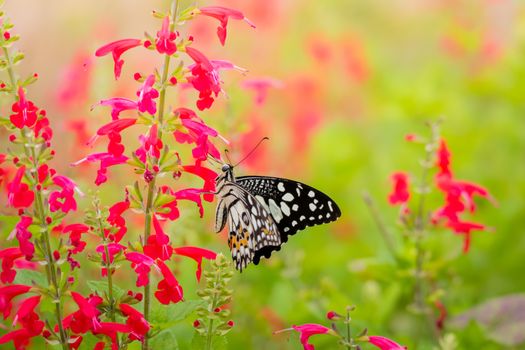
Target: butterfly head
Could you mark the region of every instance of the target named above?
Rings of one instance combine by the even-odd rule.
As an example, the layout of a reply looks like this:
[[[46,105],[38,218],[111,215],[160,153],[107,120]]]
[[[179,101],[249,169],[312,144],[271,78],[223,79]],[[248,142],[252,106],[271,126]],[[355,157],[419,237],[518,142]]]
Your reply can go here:
[[[217,184],[223,181],[225,181],[234,182],[235,180],[234,173],[233,175],[233,170],[234,166],[230,165],[232,164],[224,163],[221,168],[222,174],[219,175],[216,181]]]

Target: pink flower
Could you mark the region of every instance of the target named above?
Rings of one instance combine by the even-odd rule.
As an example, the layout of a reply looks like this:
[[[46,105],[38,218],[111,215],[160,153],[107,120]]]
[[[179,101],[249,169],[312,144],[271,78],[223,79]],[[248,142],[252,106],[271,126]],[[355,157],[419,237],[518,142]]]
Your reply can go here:
[[[22,294],[24,294],[30,291],[31,287],[25,285],[16,284],[0,287],[0,312],[3,316],[4,320],[9,316],[12,308],[12,299]]]
[[[389,196],[389,201],[392,205],[401,204],[406,204],[410,198],[410,194],[408,190],[408,182],[409,184],[407,173],[397,172],[392,175],[391,177],[394,187],[392,192]]]
[[[181,286],[171,271],[162,260],[157,260],[157,266],[159,267],[164,278],[159,282],[157,288],[159,289],[155,292],[155,296],[160,303],[167,305],[172,302],[177,303],[183,300],[183,290]]]
[[[33,220],[31,217],[25,216],[21,216],[20,220],[15,227],[15,231],[16,237],[19,243],[20,250],[24,255],[26,260],[32,260],[35,249],[33,243],[29,240],[32,238],[32,234],[27,228],[32,224]]]
[[[368,339],[369,342],[382,350],[403,350],[407,349],[406,347],[402,346],[395,342],[387,338],[380,336],[369,336]]]
[[[159,259],[164,261],[169,259],[173,253],[173,249],[169,242],[170,240],[169,236],[164,233],[157,218],[153,215],[153,225],[155,232],[155,234],[149,236],[147,242],[147,243],[144,247],[144,253],[148,256],[153,259]]]
[[[126,163],[128,159],[128,157],[121,155],[117,157],[110,153],[94,153],[72,164],[74,167],[87,161],[90,162],[100,162],[100,167],[97,173],[97,177],[95,183],[97,186],[107,181],[107,168],[116,165]]]
[[[113,120],[117,120],[121,112],[127,110],[137,110],[138,106],[137,102],[124,98],[112,98],[108,99],[102,100],[98,103],[103,106],[110,106],[112,109],[111,114]]]
[[[201,282],[200,281],[201,276],[202,272],[202,261],[204,258],[207,259],[212,260],[216,259],[217,253],[206,249],[195,247],[188,246],[186,247],[179,247],[174,249],[175,254],[182,255],[190,258],[196,261],[198,265],[197,267],[196,274],[197,281]]]
[[[155,81],[155,77],[152,73],[152,75],[148,76],[144,82],[142,86],[137,92],[138,99],[137,104],[139,112],[146,112],[152,115],[156,114],[156,104],[154,100],[156,98],[160,95],[157,90],[153,88]]]
[[[115,79],[118,79],[120,77],[122,68],[124,61],[120,59],[121,55],[125,52],[130,49],[141,45],[141,40],[137,39],[122,39],[105,45],[101,47],[96,51],[95,55],[98,57],[104,56],[111,53],[114,61],[114,71]]]
[[[17,172],[11,183],[8,184],[8,204],[13,207],[18,208],[26,208],[30,206],[33,202],[34,198],[34,192],[30,190],[28,185],[22,182],[22,179],[26,170],[25,166],[21,166],[17,171]]]
[[[116,255],[120,254],[120,253],[126,249],[126,246],[116,243],[109,243],[108,245],[107,243],[107,247],[109,258],[109,263],[113,263]],[[100,253],[102,257],[102,261],[106,263],[107,261],[108,263],[108,256],[107,258],[106,253],[105,244],[100,245],[96,247],[96,252]]]
[[[65,213],[67,213],[70,211],[75,211],[77,208],[77,204],[74,197],[74,192],[76,191],[82,194],[74,182],[70,179],[64,176],[56,175],[53,179],[54,184],[62,188],[60,191],[54,191],[50,193],[49,199],[50,211],[53,212],[60,210]]]
[[[199,118],[192,110],[185,108],[179,108],[175,111],[175,115],[178,115],[182,124],[182,128],[177,129],[173,134],[177,142],[182,143],[193,143],[196,145],[192,152],[193,158],[197,161],[203,161],[207,159],[208,154],[212,155],[215,159],[220,159],[220,153],[216,147],[209,141],[209,137],[215,137],[219,136],[217,131],[207,126],[202,119]]]
[[[10,120],[13,125],[21,130],[24,126],[31,127],[35,124],[37,120],[37,116],[38,108],[30,101],[26,99],[24,91],[22,87],[18,87],[18,101],[12,105],[12,110],[14,113],[10,116]]]
[[[283,83],[281,81],[271,78],[257,78],[255,79],[246,80],[242,82],[241,86],[246,89],[252,90],[255,92],[254,101],[256,105],[261,105],[265,102],[268,92],[269,88],[276,88],[280,89],[283,87]]]
[[[125,304],[120,304],[119,307],[121,311],[127,318],[126,324],[130,329],[131,331],[129,335],[129,339],[143,341],[144,337],[148,332],[151,328],[148,322],[144,317],[144,315],[129,305]]]
[[[215,18],[220,21],[220,25],[217,29],[217,34],[220,41],[223,46],[226,40],[227,32],[227,26],[229,18],[237,20],[243,20],[249,24],[253,29],[256,26],[244,16],[242,12],[235,10],[223,7],[217,6],[211,6],[209,7],[204,7],[197,10],[196,11],[197,14],[208,16]]]
[[[149,156],[155,158],[160,158],[160,152],[163,147],[162,140],[158,138],[158,128],[157,123],[151,126],[149,131],[148,136],[142,135],[138,136],[141,143],[141,147],[135,151],[136,156],[144,163],[146,162],[146,157],[149,153]]]
[[[157,38],[155,42],[156,48],[159,53],[164,54],[170,55],[174,54],[177,50],[177,46],[174,40],[177,38],[177,34],[170,30],[170,20],[169,16],[166,16],[163,21],[161,30],[157,32]]]
[[[286,329],[279,331],[273,333],[279,333],[284,331],[293,330],[291,329],[298,331],[300,334],[300,340],[305,350],[313,350],[316,348],[308,342],[310,337],[317,334],[329,334],[333,335],[334,331],[331,329],[321,325],[317,324],[302,324],[304,325],[294,326],[290,329]]]
[[[0,281],[5,284],[12,283],[16,275],[16,271],[13,269],[14,261],[24,255],[20,250],[20,249],[16,247],[8,248],[0,250],[0,259],[2,262],[2,270],[0,274]]]
[[[137,278],[136,285],[138,287],[146,285],[149,281],[149,274],[151,267],[154,263],[154,260],[148,256],[137,252],[131,252],[125,254],[125,258],[132,263],[131,265],[137,274]]]

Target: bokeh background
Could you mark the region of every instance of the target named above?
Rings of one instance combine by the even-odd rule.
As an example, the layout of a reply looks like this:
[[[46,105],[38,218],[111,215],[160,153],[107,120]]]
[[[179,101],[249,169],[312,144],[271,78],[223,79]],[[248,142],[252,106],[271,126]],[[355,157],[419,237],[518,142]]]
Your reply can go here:
[[[231,349],[301,349],[296,333],[271,334],[276,330],[307,322],[328,324],[325,315],[328,310],[343,311],[346,305],[357,305],[353,315],[355,332],[368,327],[369,333],[385,335],[413,349],[432,349],[432,339],[418,328],[419,319],[409,312],[411,283],[395,266],[361,196],[365,190],[370,192],[384,221],[402,240],[397,209],[388,205],[389,175],[402,169],[418,179],[424,146],[404,141],[406,133],[429,136],[425,121],[443,119],[441,130],[450,147],[455,175],[487,187],[496,202],[480,201],[474,219],[492,229],[474,233],[471,251],[462,255],[462,239],[447,230],[432,230],[439,253],[447,258],[441,282],[450,319],[487,300],[524,291],[525,212],[525,3],[518,0],[367,0],[249,0],[199,1],[197,5],[223,5],[241,10],[258,26],[254,31],[242,22],[230,21],[226,46],[220,47],[215,36],[216,20],[197,18],[181,30],[196,37],[196,46],[210,57],[229,60],[250,71],[244,75],[230,70],[222,75],[226,95],[201,116],[231,142],[231,160],[240,160],[263,135],[271,138],[237,169],[237,174],[265,174],[301,180],[333,196],[344,214],[338,222],[297,233],[272,259],[233,278],[234,301],[231,305],[235,327],[228,337]],[[155,55],[128,52],[121,81],[113,80],[111,58],[95,59],[94,51],[105,43],[121,38],[142,37],[144,31],[154,34],[160,23],[150,15],[153,9],[166,10],[168,2],[129,0],[54,1],[8,0],[4,8],[22,39],[17,45],[27,56],[18,69],[21,75],[39,73],[39,82],[31,87],[30,96],[40,106],[46,108],[56,135],[56,167],[77,181],[85,192],[93,188],[95,166],[72,168],[67,165],[94,151],[82,144],[108,119],[108,111],[101,108],[90,111],[90,107],[108,96],[132,96],[136,88],[132,74],[161,64]],[[198,245],[228,254],[224,233],[216,236],[212,231],[214,204],[208,206],[202,220],[191,205],[184,208],[182,218],[165,229],[176,243]],[[510,346],[495,339],[507,337],[508,329],[489,330],[472,324],[462,329],[450,328],[462,349],[502,349]],[[103,201],[108,205],[123,198],[122,187],[130,182],[131,175],[111,169],[110,181],[100,188]],[[270,89],[264,104],[255,104],[253,92],[241,87],[244,80],[268,76],[283,83],[281,87]],[[192,262],[181,262],[181,281],[189,300],[196,296]],[[182,349],[188,348],[193,332],[189,320],[167,336]],[[170,106],[193,105],[190,93],[170,96]],[[333,340],[328,337],[311,338],[320,350],[333,348]],[[132,285],[134,272],[122,269],[119,280],[123,288]],[[85,261],[81,279],[96,279],[98,272]],[[440,206],[440,196],[431,197],[431,208]],[[128,217],[140,229],[140,217]],[[4,219],[3,232],[9,231],[10,220]],[[8,101],[0,99],[5,113]],[[130,135],[129,144],[137,143]]]

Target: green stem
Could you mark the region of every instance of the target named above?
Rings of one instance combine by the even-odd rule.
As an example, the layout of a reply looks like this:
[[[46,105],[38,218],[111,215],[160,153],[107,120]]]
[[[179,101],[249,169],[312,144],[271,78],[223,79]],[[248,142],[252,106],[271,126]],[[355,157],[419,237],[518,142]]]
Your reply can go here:
[[[352,347],[351,333],[350,322],[350,310],[351,309],[347,308],[346,320],[347,334],[347,345],[346,345],[348,349],[351,349]]]
[[[164,60],[160,85],[158,115],[159,130],[158,133],[158,139],[162,141],[162,126],[164,115],[166,96],[166,85],[168,78],[169,69],[171,58],[169,55],[165,55]],[[155,177],[149,182],[146,203],[145,214],[144,243],[146,245],[151,232],[151,223],[153,212],[153,199],[155,195],[155,187],[156,179]],[[144,287],[144,316],[147,321],[149,321],[149,317],[151,300],[151,288],[149,280],[148,282]],[[171,4],[171,16],[170,31],[174,30],[178,7],[178,0],[173,0]],[[142,347],[142,350],[149,350],[149,334],[146,334]]]
[[[62,322],[62,311],[63,307],[61,297],[60,287],[57,275],[57,267],[52,253],[50,240],[49,229],[46,220],[46,214],[41,191],[37,187],[38,181],[38,177],[37,173],[38,167],[37,157],[35,151],[35,144],[33,138],[30,145],[25,142],[26,152],[30,152],[33,162],[32,176],[35,182],[34,190],[35,194],[35,208],[36,214],[40,222],[42,233],[42,243],[44,251],[44,256],[46,260],[46,273],[48,282],[54,290],[55,315],[59,330],[60,341],[61,345],[64,350],[68,349],[68,338]]]
[[[212,301],[210,305],[210,309],[208,311],[211,313],[213,313],[216,307],[218,293],[217,288],[220,282],[220,268],[216,272],[216,276],[214,284],[214,293]],[[207,336],[206,343],[206,350],[210,350],[212,349],[213,327],[213,317],[209,322],[207,331],[206,336]]]
[[[12,88],[13,88],[13,92],[15,90],[16,82],[15,74],[13,69],[12,66],[12,61],[9,52],[7,48],[3,47],[4,56],[5,56],[7,63],[7,69]]]

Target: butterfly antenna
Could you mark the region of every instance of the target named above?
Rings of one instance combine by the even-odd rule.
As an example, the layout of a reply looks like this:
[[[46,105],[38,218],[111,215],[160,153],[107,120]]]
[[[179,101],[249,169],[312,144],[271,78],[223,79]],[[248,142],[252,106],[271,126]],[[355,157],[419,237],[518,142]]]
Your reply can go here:
[[[247,155],[236,164],[232,167],[235,167],[241,163],[253,154],[256,150],[261,144],[264,140],[265,141],[270,139],[267,137],[263,137],[252,149]]]
[[[226,158],[228,162],[228,164],[231,164],[232,163],[229,157],[229,151],[230,150],[226,149],[224,151]]]

